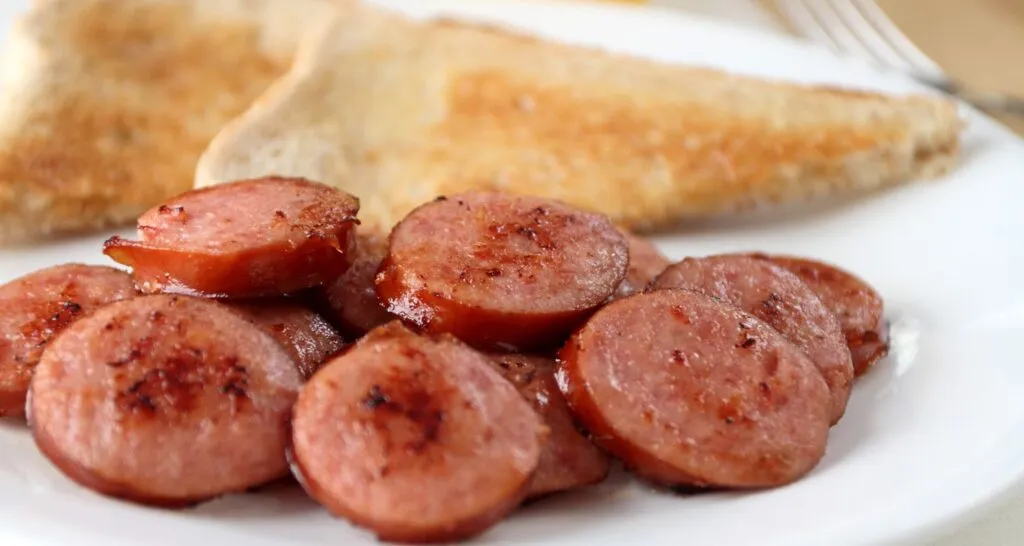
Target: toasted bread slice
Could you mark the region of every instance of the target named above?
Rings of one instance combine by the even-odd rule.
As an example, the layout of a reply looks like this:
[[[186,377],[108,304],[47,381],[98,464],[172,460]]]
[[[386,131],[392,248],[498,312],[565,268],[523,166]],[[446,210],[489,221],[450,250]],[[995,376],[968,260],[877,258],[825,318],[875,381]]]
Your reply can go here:
[[[877,188],[945,172],[955,159],[961,125],[954,102],[925,96],[893,97],[878,94],[772,82],[703,68],[681,67],[542,40],[494,28],[445,20],[419,21],[363,5],[338,16],[314,46],[300,54],[292,70],[247,111],[218,134],[197,165],[197,186],[268,174],[305,176],[335,185],[362,198],[361,220],[372,227],[388,229],[414,206],[436,196],[474,188],[496,188],[551,197],[606,214],[631,229],[645,231],[685,220],[734,213],[772,204],[801,202],[817,196]]]
[[[226,122],[244,111],[259,94],[289,69],[300,39],[329,17],[335,3],[327,0],[37,0],[13,30],[5,49],[0,85],[0,244],[23,242],[46,236],[122,224],[149,207],[192,186],[195,163],[211,139]]]

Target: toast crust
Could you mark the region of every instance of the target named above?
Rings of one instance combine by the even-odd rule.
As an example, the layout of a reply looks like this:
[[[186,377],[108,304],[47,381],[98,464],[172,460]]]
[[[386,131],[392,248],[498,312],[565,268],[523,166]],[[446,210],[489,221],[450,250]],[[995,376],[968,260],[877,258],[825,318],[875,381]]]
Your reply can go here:
[[[420,22],[366,6],[342,14],[300,55],[295,67],[252,108],[221,131],[201,159],[195,177],[198,186],[265,174],[306,176],[327,182],[362,197],[362,223],[387,230],[413,207],[436,196],[471,189],[500,189],[555,198],[601,213],[634,230],[649,231],[687,221],[881,187],[944,173],[956,162],[961,125],[955,102],[927,96],[896,97],[861,91],[795,85],[733,75],[713,69],[673,66],[577,46],[555,43],[493,27],[442,20]]]
[[[290,67],[302,31],[292,28],[292,43],[266,31],[264,18],[272,11],[284,11],[290,0],[258,0],[248,13],[235,0],[39,0],[17,24],[5,52],[7,65],[3,86],[9,98],[0,110],[0,244],[24,243],[50,236],[117,226],[133,221],[140,212],[191,187],[196,161],[211,139],[227,121],[244,111],[259,94]],[[310,0],[295,3],[319,4]]]

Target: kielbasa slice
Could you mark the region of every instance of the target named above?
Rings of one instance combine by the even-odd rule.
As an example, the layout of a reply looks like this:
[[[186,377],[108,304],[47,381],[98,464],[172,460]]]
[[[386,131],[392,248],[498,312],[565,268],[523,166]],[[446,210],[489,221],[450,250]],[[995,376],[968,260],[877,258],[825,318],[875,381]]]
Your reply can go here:
[[[67,264],[40,270],[8,282],[0,287],[0,416],[24,416],[25,400],[32,374],[45,348],[53,337],[79,318],[108,303],[138,295],[128,273],[110,267],[80,264]]]
[[[554,379],[555,360],[543,357],[515,354],[492,354],[493,358],[503,376],[515,385],[542,418],[551,431],[543,449],[537,469],[530,483],[527,498],[536,498],[600,482],[606,478],[610,470],[610,458],[577,429],[571,412]]]
[[[355,258],[350,268],[337,279],[327,285],[323,293],[332,319],[345,334],[358,337],[375,328],[397,318],[384,308],[377,296],[374,280],[380,265],[387,253],[387,237],[381,234],[370,232],[357,231]]]
[[[768,260],[796,274],[819,298],[822,302],[838,319],[851,354],[855,376],[863,375],[878,361],[889,353],[888,326],[885,319],[883,299],[875,289],[861,278],[835,265],[805,258],[755,253],[752,257]]]
[[[558,345],[603,302],[608,299],[625,276],[629,251],[623,236],[606,217],[581,211],[554,200],[495,192],[470,192],[421,205],[400,222],[391,233],[389,252],[376,279],[377,291],[389,311],[429,333],[450,333],[470,344],[487,350],[540,349]]]
[[[342,355],[332,360],[306,384],[294,409],[292,454],[293,470],[310,495],[332,512],[374,532],[380,540],[403,542],[442,542],[469,538],[488,529],[522,502],[539,460],[547,429],[525,399],[493,368],[487,357],[449,336],[429,338],[416,335],[396,321],[370,332]]]
[[[592,434],[595,441],[622,459],[630,469],[653,482],[669,486],[733,488],[760,488],[788,484],[809,472],[823,456],[829,431],[829,391],[821,375],[806,354],[761,320],[732,306],[688,290],[667,289],[616,300],[597,312],[569,341],[561,351],[557,380],[576,416]]]
[[[71,325],[46,348],[32,381],[28,402],[30,427],[39,450],[71,479],[102,494],[157,506],[188,506],[226,493],[242,491],[287,475],[286,451],[290,411],[302,381],[290,356],[270,335],[228,308],[206,300],[178,295],[151,295],[110,304]]]
[[[766,322],[807,353],[821,371],[832,393],[831,423],[836,424],[844,414],[852,385],[853,373],[852,360],[838,321],[809,287],[791,272],[769,262],[740,255],[718,255],[700,258],[687,258],[667,268],[651,285],[651,289],[680,288],[693,290],[736,306]]]
[[[104,252],[117,262],[133,268],[133,275],[143,293],[166,292],[215,297],[243,298],[281,295],[320,285],[336,278],[347,269],[352,259],[353,231],[359,206],[357,198],[325,185],[302,179],[269,177],[242,181],[190,191],[144,213],[138,220],[138,242],[114,236],[104,244]]]
[[[672,263],[652,242],[647,239],[631,233],[620,228],[628,244],[629,258],[628,268],[625,278],[615,291],[614,298],[620,298],[644,291],[651,281]]]
[[[321,315],[303,304],[283,298],[268,300],[255,300],[240,302],[232,302],[228,305],[256,324],[262,327],[284,346],[294,359],[300,373],[305,380],[311,377],[326,360],[344,347],[344,340],[334,327]]]

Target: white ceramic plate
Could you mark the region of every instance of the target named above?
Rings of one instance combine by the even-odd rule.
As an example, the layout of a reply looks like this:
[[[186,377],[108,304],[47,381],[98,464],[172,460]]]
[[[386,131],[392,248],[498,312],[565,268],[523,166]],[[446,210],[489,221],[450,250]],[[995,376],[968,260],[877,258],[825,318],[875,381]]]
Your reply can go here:
[[[834,429],[826,458],[812,474],[792,486],[759,493],[677,496],[653,491],[621,474],[597,488],[527,506],[481,538],[485,542],[576,545],[619,544],[832,545],[904,542],[942,530],[1009,488],[1024,471],[1024,374],[1018,345],[1024,335],[1024,247],[1010,239],[1023,231],[1024,147],[1014,136],[969,110],[963,165],[942,180],[903,187],[856,201],[768,220],[722,223],[658,239],[672,257],[744,249],[789,252],[832,260],[868,278],[886,297],[893,326],[893,354],[856,386],[846,418]],[[148,509],[100,497],[69,483],[37,453],[27,432],[14,423],[0,424],[0,544],[57,545],[213,544],[253,546],[275,544],[373,544],[372,537],[332,518],[293,488],[227,498],[183,512]],[[439,9],[531,28],[549,36],[667,60],[715,65],[742,72],[806,82],[827,82],[891,91],[916,90],[911,83],[793,41],[689,18],[673,12],[639,8],[500,1],[388,1],[422,15]],[[15,251],[0,251],[0,282],[50,264],[74,260],[106,263],[99,251],[102,236]]]

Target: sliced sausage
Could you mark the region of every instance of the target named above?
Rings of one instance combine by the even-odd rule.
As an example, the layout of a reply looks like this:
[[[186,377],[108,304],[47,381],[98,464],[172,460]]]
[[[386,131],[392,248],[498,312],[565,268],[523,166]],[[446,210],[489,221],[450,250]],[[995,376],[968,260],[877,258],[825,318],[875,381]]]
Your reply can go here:
[[[752,257],[768,260],[796,274],[819,298],[822,302],[838,319],[851,354],[855,375],[864,375],[877,361],[889,354],[888,327],[885,319],[883,299],[873,287],[857,276],[834,265],[799,257],[770,255],[755,253]]]
[[[108,303],[136,296],[136,291],[128,273],[110,267],[78,264],[66,264],[37,271],[0,286],[0,416],[23,416],[25,408],[25,399],[32,373],[38,362],[44,349],[53,337],[79,318]]]
[[[138,242],[114,236],[104,244],[104,252],[117,262],[133,268],[133,275],[143,293],[168,292],[215,297],[243,298],[280,295],[323,284],[336,278],[347,269],[352,259],[353,231],[359,206],[356,198],[327,186],[302,179],[269,177],[209,187],[188,192],[144,213],[138,220]]]
[[[464,539],[479,534],[500,520],[522,501],[539,460],[547,430],[536,413],[512,385],[500,376],[486,357],[450,337],[429,338],[416,335],[396,321],[370,332],[345,353],[328,363],[304,388],[295,407],[292,454],[293,470],[311,496],[332,512],[374,532],[381,540],[404,542],[437,542]]]
[[[414,210],[391,232],[389,252],[376,279],[377,291],[389,311],[429,333],[451,333],[470,344],[487,350],[540,349],[561,344],[571,331],[611,295],[625,276],[629,251],[623,236],[606,217],[580,211],[554,200],[494,192],[471,192],[433,201]]]
[[[667,267],[671,265],[671,261],[649,240],[620,229],[628,242],[629,260],[626,276],[615,291],[614,298],[621,298],[641,292]]]
[[[157,506],[185,506],[231,492],[242,491],[287,475],[286,450],[291,409],[302,381],[290,356],[270,335],[232,310],[207,300],[177,295],[152,295],[109,304],[70,326],[47,347],[34,375],[29,396],[29,421],[36,443],[44,455],[73,480],[102,494]]]
[[[677,288],[689,289],[722,300],[754,315],[776,329],[808,354],[821,371],[832,393],[831,420],[833,424],[839,421],[844,413],[852,384],[853,374],[852,360],[838,321],[809,287],[792,273],[769,262],[740,255],[719,255],[700,258],[687,258],[667,268],[651,285],[652,289]]]
[[[318,313],[303,304],[283,298],[268,300],[252,300],[241,302],[232,302],[228,305],[241,313],[254,323],[262,327],[283,345],[293,357],[303,378],[307,379],[313,375],[326,360],[344,347],[344,341],[341,336],[327,320]]]
[[[543,419],[550,430],[550,434],[541,454],[538,467],[530,483],[527,498],[536,498],[600,482],[606,478],[610,470],[610,458],[577,429],[571,412],[554,379],[555,361],[548,358],[515,354],[494,354],[491,355],[504,377],[514,384]]]
[[[806,354],[761,320],[730,305],[687,290],[663,290],[616,300],[595,314],[562,348],[557,376],[559,384],[579,421],[593,434],[594,440],[622,459],[631,470],[656,483],[671,486],[732,488],[755,488],[777,486],[792,482],[810,471],[824,455],[829,428],[830,395],[823,378]]]
[[[381,263],[387,253],[387,238],[383,235],[371,232],[358,231],[355,258],[350,268],[338,278],[325,287],[324,294],[331,318],[345,334],[357,337],[396,318],[385,309],[378,299],[374,283],[374,279]]]

